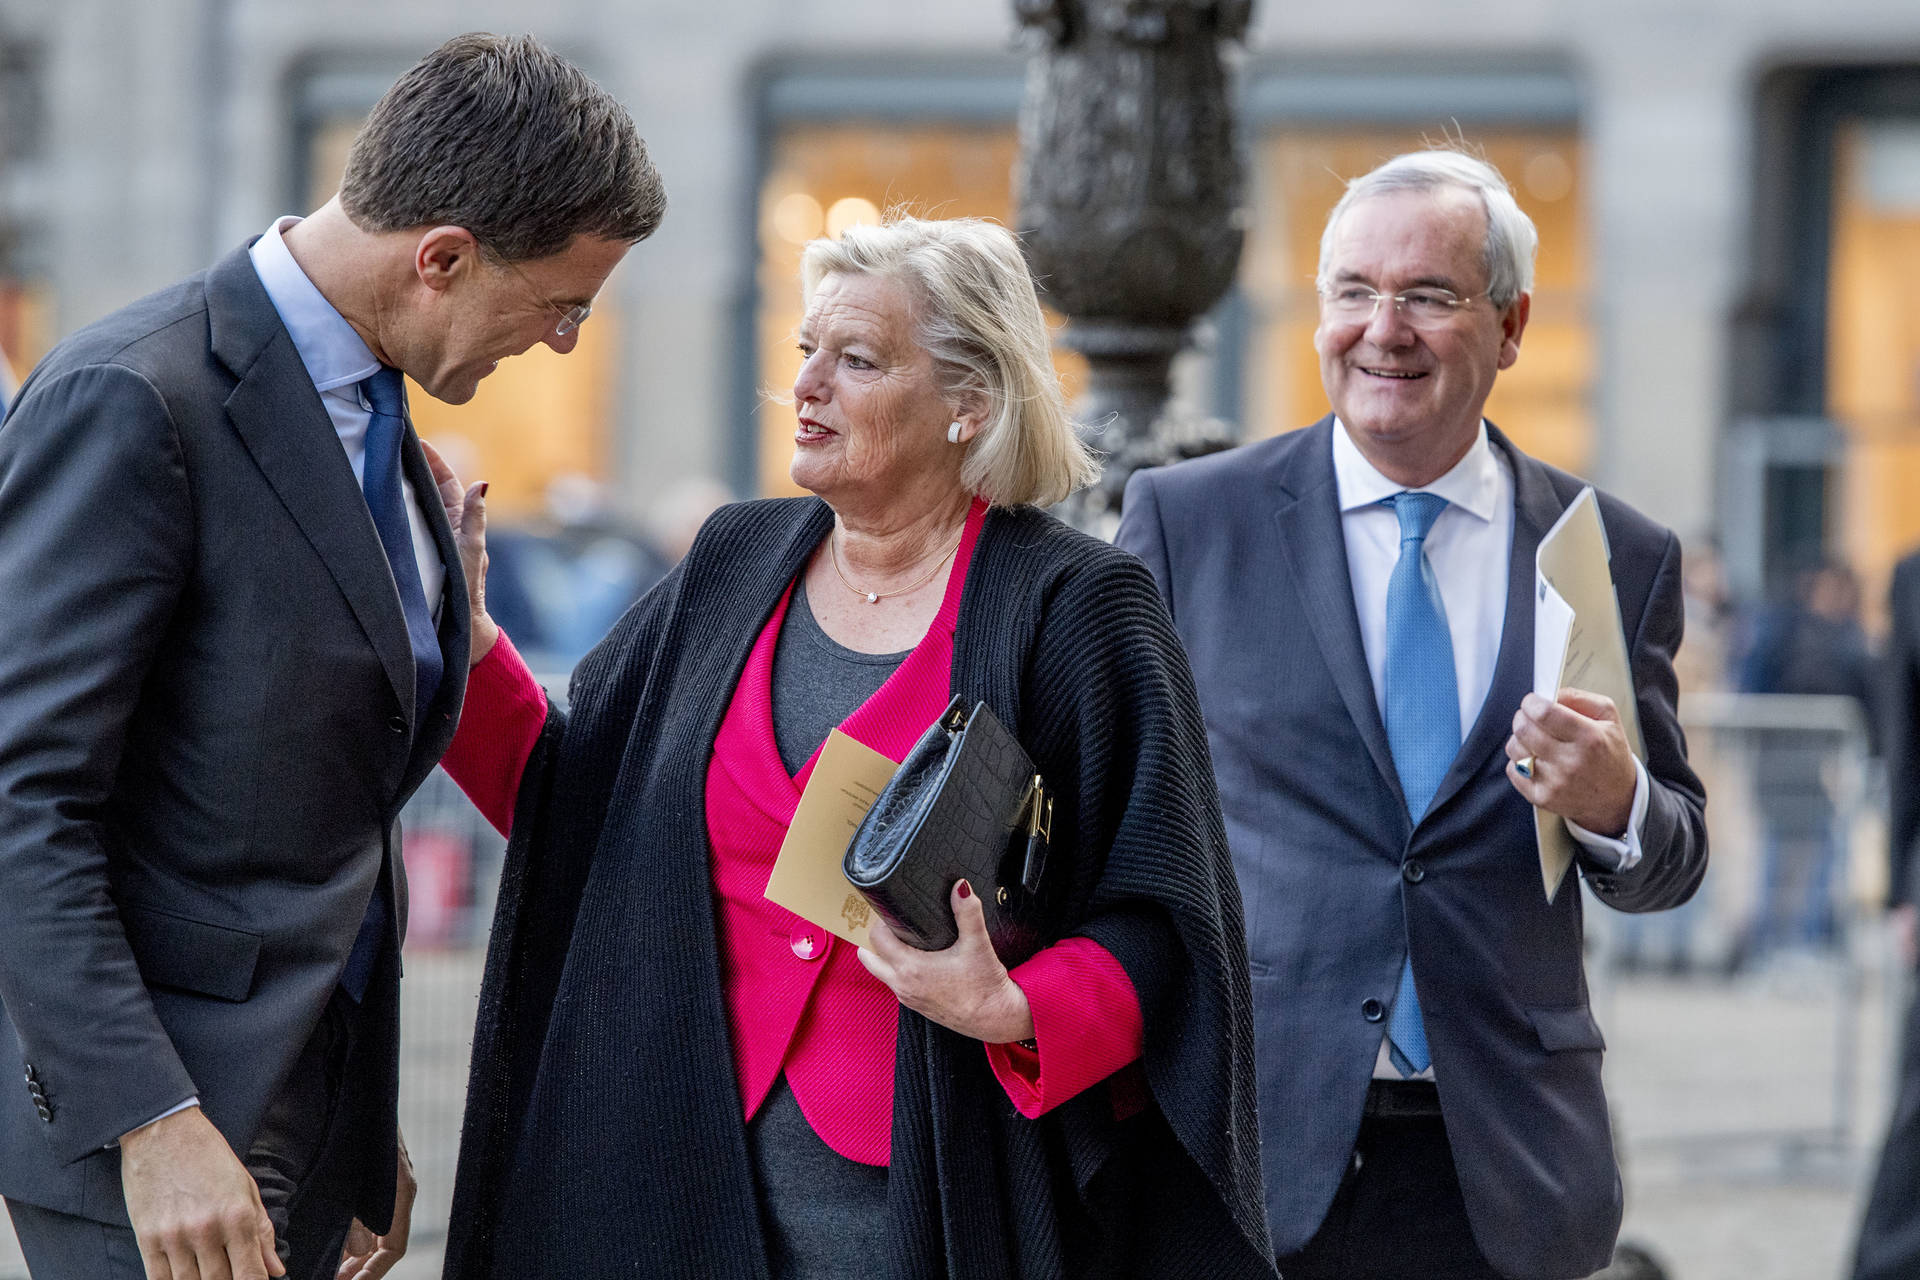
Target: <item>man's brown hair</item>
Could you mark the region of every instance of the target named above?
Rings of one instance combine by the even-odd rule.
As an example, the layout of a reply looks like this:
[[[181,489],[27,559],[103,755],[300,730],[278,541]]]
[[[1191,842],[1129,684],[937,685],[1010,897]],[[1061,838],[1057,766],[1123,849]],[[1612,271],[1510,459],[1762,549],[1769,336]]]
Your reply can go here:
[[[349,151],[340,195],[344,212],[363,230],[381,232],[454,224],[471,232],[487,252],[514,262],[544,257],[565,249],[577,234],[633,243],[653,233],[665,209],[665,189],[625,108],[580,70],[531,37],[471,33],[448,40],[405,73],[379,101]]]

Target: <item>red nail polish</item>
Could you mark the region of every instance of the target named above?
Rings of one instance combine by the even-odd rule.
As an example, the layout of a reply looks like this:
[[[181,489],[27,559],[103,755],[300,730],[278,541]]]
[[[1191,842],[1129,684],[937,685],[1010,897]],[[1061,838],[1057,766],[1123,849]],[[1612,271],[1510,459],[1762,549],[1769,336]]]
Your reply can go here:
[[[489,482],[482,481],[480,485],[479,490],[479,496],[483,498],[488,494]]]
[[[958,890],[960,898],[965,899],[971,897],[971,890],[969,882],[963,880],[959,882]]]

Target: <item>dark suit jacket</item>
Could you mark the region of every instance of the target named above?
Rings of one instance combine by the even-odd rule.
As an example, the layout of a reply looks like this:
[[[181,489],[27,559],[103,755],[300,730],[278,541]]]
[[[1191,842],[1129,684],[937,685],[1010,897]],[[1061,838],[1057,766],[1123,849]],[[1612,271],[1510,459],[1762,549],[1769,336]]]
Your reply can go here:
[[[1569,885],[1548,905],[1541,886],[1530,807],[1503,776],[1512,716],[1531,685],[1533,564],[1537,543],[1582,483],[1519,453],[1495,430],[1491,440],[1514,467],[1515,515],[1506,619],[1490,695],[1421,823],[1410,823],[1375,699],[1352,597],[1335,484],[1329,418],[1310,429],[1132,477],[1118,543],[1142,557],[1159,583],[1193,663],[1245,906],[1254,993],[1264,1173],[1274,1243],[1282,1255],[1301,1249],[1324,1217],[1352,1151],[1381,1036],[1380,1007],[1390,1005],[1409,940],[1450,1140],[1475,1237],[1496,1268],[1532,1280],[1586,1275],[1607,1265],[1621,1214],[1621,1193],[1601,1084],[1602,1036],[1590,1013],[1582,960],[1581,895]],[[1685,760],[1671,661],[1682,627],[1679,544],[1670,533],[1604,495],[1600,501],[1634,673],[1652,791],[1642,835],[1644,861],[1624,876],[1586,875],[1603,900],[1626,910],[1651,910],[1683,902],[1700,882],[1706,860],[1702,787]]]
[[[1894,569],[1889,599],[1890,628],[1885,661],[1884,733],[1889,799],[1889,876],[1888,903],[1890,907],[1920,901],[1920,885],[1915,884],[1914,846],[1920,839],[1920,552],[1901,559]]]
[[[37,367],[0,429],[0,978],[0,1053],[15,1084],[0,1090],[0,1194],[103,1221],[125,1222],[114,1139],[189,1095],[242,1154],[333,991],[370,899],[386,876],[396,930],[365,1000],[367,1039],[351,1063],[345,1112],[364,1139],[356,1208],[371,1226],[391,1212],[397,1044],[397,949],[406,900],[394,818],[449,743],[465,686],[469,622],[459,559],[416,438],[408,431],[403,460],[448,569],[439,631],[447,672],[422,724],[414,725],[414,670],[405,624],[382,546],[330,420],[244,249],[210,269],[74,334]]]

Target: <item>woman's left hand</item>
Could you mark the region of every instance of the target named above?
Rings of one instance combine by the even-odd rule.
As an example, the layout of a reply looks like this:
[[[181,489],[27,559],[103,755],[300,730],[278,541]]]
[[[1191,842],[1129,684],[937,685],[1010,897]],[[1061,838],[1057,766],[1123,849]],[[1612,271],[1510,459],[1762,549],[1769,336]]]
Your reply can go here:
[[[470,637],[470,666],[477,666],[497,640],[500,631],[486,611],[485,586],[487,568],[485,499],[488,483],[480,481],[464,489],[452,468],[425,438],[418,441],[427,460],[458,548],[469,597]]]
[[[902,940],[876,915],[869,929],[869,945],[856,953],[864,966],[891,989],[903,1005],[956,1032],[989,1043],[1011,1043],[1034,1037],[1032,1015],[1026,996],[1011,978],[992,947],[980,902],[967,881],[960,880],[949,896],[959,933],[956,943],[941,951],[924,951]]]

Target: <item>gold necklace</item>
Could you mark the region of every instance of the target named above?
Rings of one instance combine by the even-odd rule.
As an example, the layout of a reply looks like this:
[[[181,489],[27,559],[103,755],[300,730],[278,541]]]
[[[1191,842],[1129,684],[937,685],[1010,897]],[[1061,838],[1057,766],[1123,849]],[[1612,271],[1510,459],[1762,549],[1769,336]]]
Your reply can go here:
[[[868,604],[876,604],[882,599],[906,594],[916,590],[930,581],[951,556],[955,553],[960,542],[964,537],[964,525],[961,534],[927,573],[908,586],[889,592],[875,592],[858,587],[847,578],[840,564],[837,549],[837,528],[830,540],[830,556],[837,576],[844,586],[857,595],[863,596]]]

